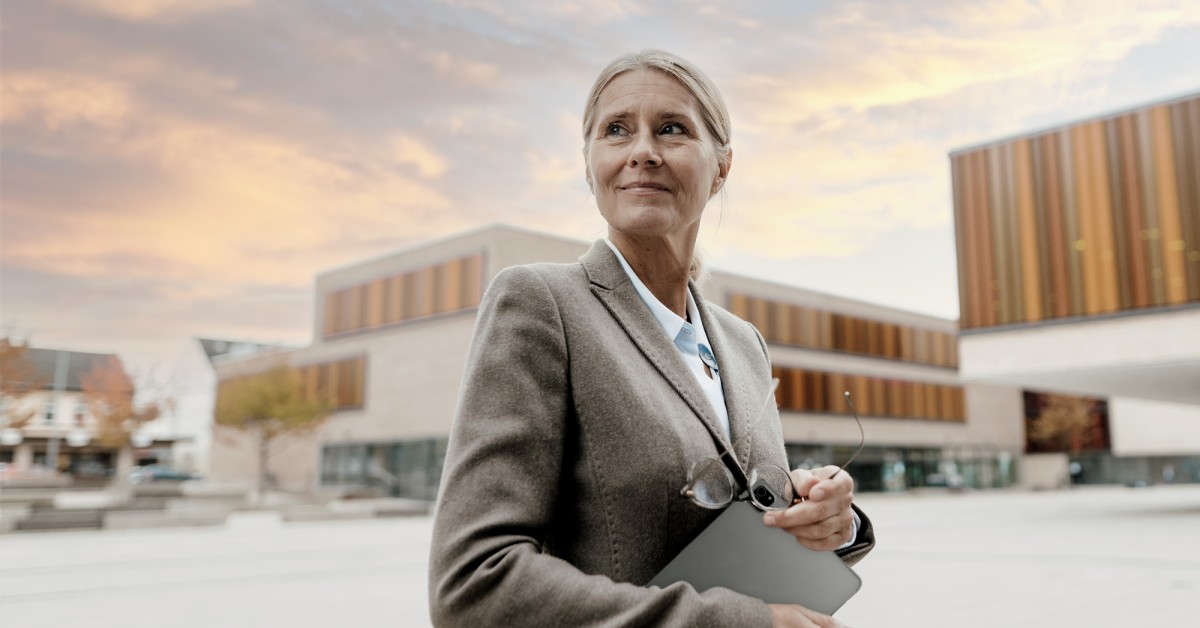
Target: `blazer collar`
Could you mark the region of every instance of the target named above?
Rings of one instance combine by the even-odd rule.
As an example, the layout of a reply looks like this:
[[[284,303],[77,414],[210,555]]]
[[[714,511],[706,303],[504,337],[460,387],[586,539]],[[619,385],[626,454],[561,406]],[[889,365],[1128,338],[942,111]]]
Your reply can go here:
[[[580,261],[592,285],[592,290],[643,354],[688,405],[717,442],[730,446],[718,424],[710,403],[684,362],[673,342],[662,333],[661,326],[643,302],[614,254],[602,240],[598,240]],[[738,438],[748,432],[748,415],[755,411],[746,404],[745,376],[739,372],[746,367],[733,363],[735,353],[725,348],[729,346],[726,336],[694,284],[688,282],[714,352],[721,364],[722,389],[725,395],[731,434],[737,445],[735,455],[744,468],[750,452],[749,438]]]
[[[694,283],[689,283],[696,304],[704,324],[710,345],[720,364],[722,390],[725,398],[734,453],[747,472],[750,461],[752,425],[761,409],[764,399],[755,399],[748,386],[748,375],[754,371],[753,365],[745,364],[738,360],[738,353],[734,351],[729,337]]]

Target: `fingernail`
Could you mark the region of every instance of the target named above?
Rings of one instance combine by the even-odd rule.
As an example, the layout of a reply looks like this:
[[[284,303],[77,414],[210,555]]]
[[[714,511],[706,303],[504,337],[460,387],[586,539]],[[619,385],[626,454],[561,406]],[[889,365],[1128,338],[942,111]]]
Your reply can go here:
[[[764,524],[770,526],[774,526],[776,519],[776,515],[772,513],[764,513]]]

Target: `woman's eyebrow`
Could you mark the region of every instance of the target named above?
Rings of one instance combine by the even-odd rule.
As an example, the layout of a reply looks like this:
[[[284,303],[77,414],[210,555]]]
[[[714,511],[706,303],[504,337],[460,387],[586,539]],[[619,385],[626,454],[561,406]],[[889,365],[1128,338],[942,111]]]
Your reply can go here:
[[[691,116],[688,114],[671,111],[661,112],[658,116],[659,120],[672,119],[679,119],[690,120]]]
[[[624,110],[620,111],[611,113],[607,113],[601,118],[605,121],[629,119],[633,114],[631,110]]]

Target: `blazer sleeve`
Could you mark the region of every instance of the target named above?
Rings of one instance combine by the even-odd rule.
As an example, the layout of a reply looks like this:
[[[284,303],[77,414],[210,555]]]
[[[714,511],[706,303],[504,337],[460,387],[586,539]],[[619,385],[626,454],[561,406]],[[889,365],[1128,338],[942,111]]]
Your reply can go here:
[[[533,626],[604,625],[770,626],[770,609],[761,601],[722,588],[699,593],[682,583],[665,588],[646,588],[582,572],[573,565],[544,551],[564,468],[564,436],[572,409],[568,365],[569,353],[559,308],[545,280],[533,269],[515,266],[500,273],[489,288],[481,305],[448,450],[434,523],[429,576],[430,615],[436,626],[523,625]]]

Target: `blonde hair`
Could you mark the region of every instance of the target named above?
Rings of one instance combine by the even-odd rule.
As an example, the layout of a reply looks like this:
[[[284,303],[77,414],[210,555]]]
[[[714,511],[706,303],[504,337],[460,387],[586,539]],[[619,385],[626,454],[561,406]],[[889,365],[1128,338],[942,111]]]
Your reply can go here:
[[[586,101],[583,114],[582,131],[584,141],[583,152],[587,162],[600,95],[606,86],[619,74],[635,70],[654,70],[662,72],[675,79],[688,90],[697,101],[701,117],[713,142],[713,149],[720,164],[727,165],[729,160],[732,130],[729,114],[723,97],[713,81],[698,67],[685,59],[663,50],[646,49],[639,52],[622,55],[611,62],[600,72],[592,86]],[[699,284],[707,273],[699,254],[693,256],[689,271],[690,277]]]

